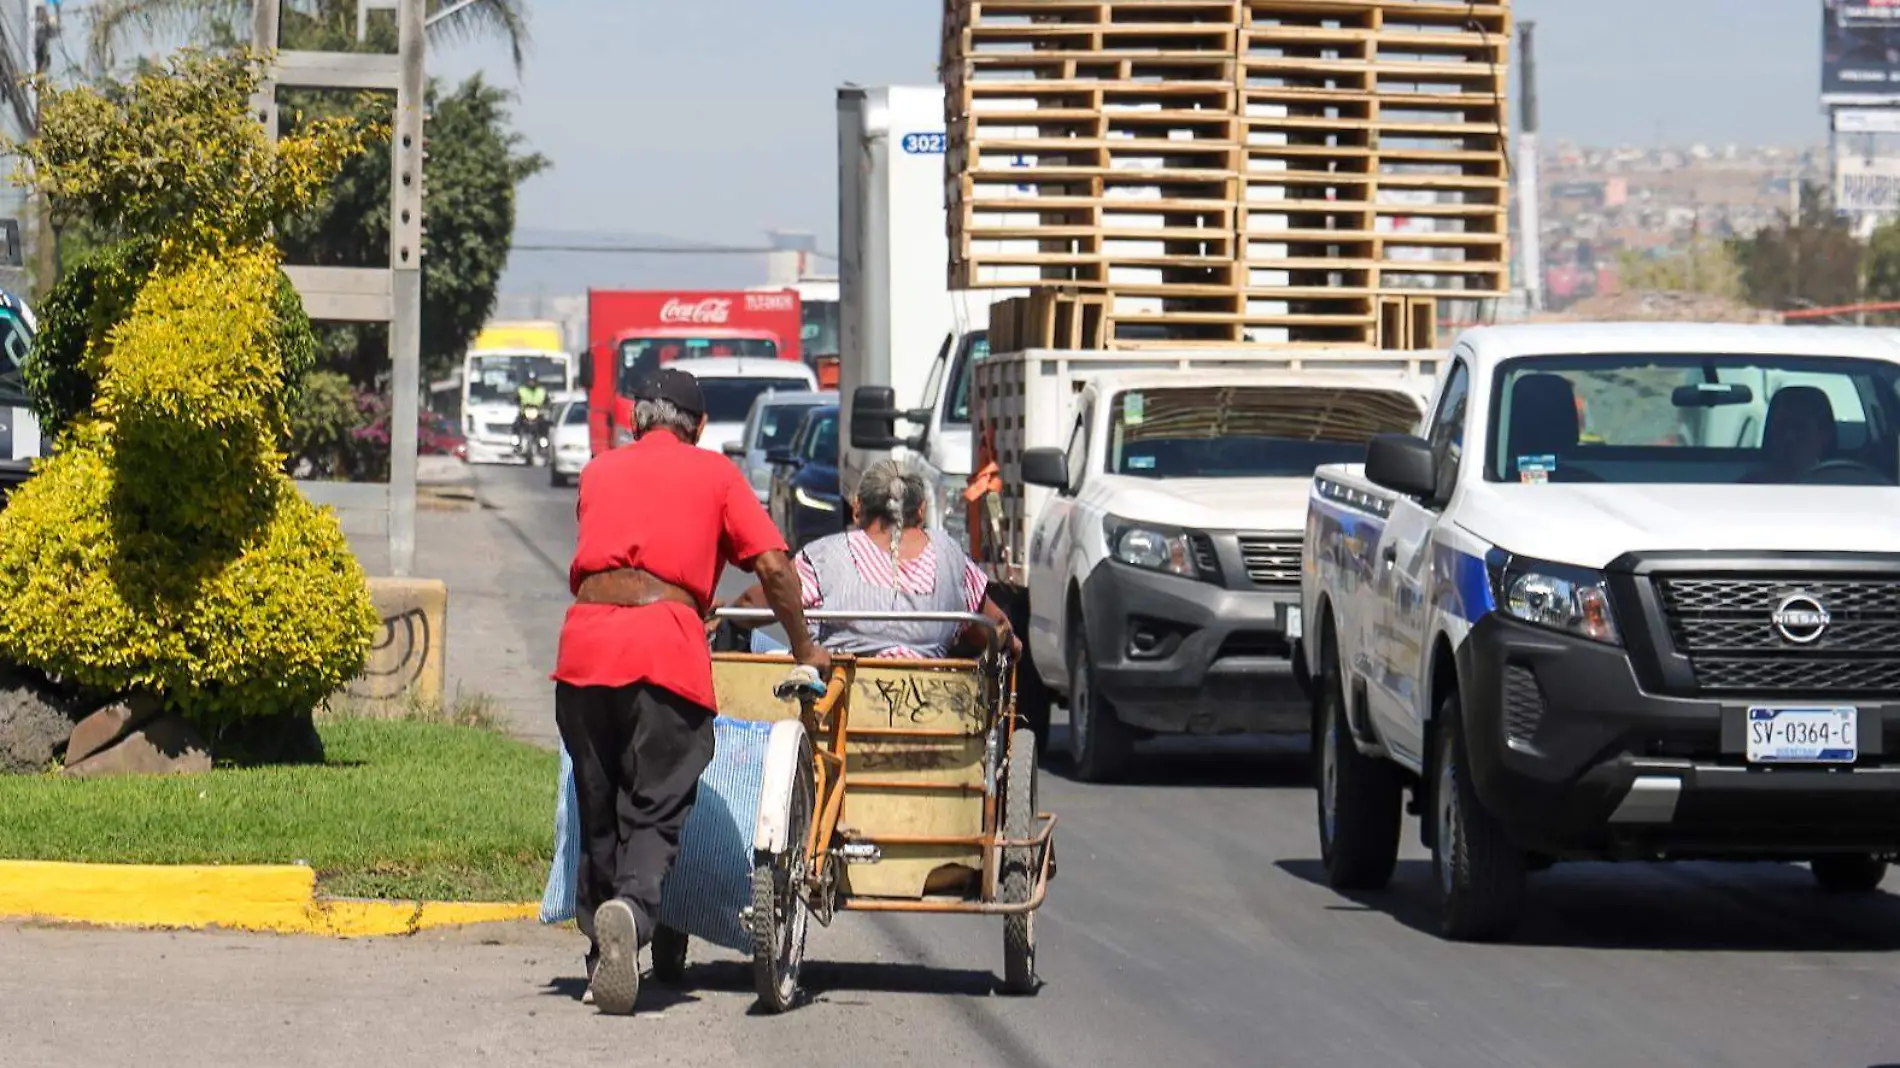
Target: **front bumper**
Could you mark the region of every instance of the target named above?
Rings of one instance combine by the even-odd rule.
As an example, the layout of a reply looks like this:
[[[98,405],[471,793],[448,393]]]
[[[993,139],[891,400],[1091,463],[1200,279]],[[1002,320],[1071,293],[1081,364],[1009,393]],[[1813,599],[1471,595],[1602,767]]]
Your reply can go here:
[[[521,463],[524,459],[516,452],[512,436],[499,440],[491,437],[478,435],[469,437],[466,443],[468,455],[467,462],[488,464],[505,463]]]
[[[1832,852],[1900,851],[1900,699],[1847,701],[1859,709],[1859,762],[1851,767],[1753,766],[1746,763],[1746,709],[1751,703],[1789,705],[1802,701],[1666,696],[1644,690],[1625,650],[1545,630],[1494,613],[1475,623],[1457,656],[1469,762],[1480,799],[1523,847],[1566,857],[1720,856],[1737,857],[1803,857]]]
[[[1238,590],[1107,561],[1096,568],[1082,586],[1083,611],[1097,689],[1113,705],[1118,719],[1132,727],[1157,733],[1222,734],[1266,732],[1307,732],[1311,709],[1294,678],[1285,631],[1288,610],[1298,608],[1299,590]]]
[[[564,476],[578,476],[581,470],[591,458],[586,445],[576,450],[557,449],[553,452],[549,461],[554,472]]]

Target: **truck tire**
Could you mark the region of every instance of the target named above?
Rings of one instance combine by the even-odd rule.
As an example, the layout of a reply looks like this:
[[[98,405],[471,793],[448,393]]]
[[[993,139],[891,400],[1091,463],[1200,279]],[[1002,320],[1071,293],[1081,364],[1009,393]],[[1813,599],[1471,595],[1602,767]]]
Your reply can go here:
[[[1084,782],[1105,783],[1118,781],[1125,777],[1132,763],[1133,733],[1117,716],[1096,685],[1093,664],[1083,624],[1078,619],[1072,626],[1068,656],[1070,680],[1068,705],[1070,713],[1069,749],[1076,778]]]
[[[1486,942],[1500,940],[1515,931],[1523,910],[1527,872],[1527,855],[1509,839],[1497,818],[1482,806],[1474,788],[1463,736],[1462,705],[1455,691],[1445,699],[1438,712],[1431,781],[1431,817],[1437,821],[1432,850],[1433,870],[1440,897],[1440,923],[1442,935],[1456,941]]]
[[[1362,754],[1355,745],[1346,718],[1343,681],[1328,652],[1314,724],[1314,751],[1318,824],[1323,862],[1330,886],[1337,890],[1379,890],[1389,883],[1397,861],[1402,820],[1403,780],[1397,768],[1384,760]]]
[[[1816,857],[1810,863],[1811,873],[1822,892],[1837,894],[1860,894],[1871,893],[1879,888],[1887,873],[1888,861],[1883,858],[1869,854],[1838,854]]]

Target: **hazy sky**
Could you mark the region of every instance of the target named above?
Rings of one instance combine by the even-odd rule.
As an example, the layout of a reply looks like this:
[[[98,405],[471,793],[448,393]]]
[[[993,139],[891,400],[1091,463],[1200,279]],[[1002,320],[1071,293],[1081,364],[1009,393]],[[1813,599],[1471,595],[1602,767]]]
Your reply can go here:
[[[471,46],[439,50],[430,57],[435,72],[454,79],[480,68],[519,92],[518,125],[555,166],[523,188],[520,226],[615,233],[640,232],[751,245],[769,227],[813,230],[826,250],[835,246],[835,88],[841,84],[927,84],[935,80],[941,6],[929,0],[531,0],[534,43],[519,83],[502,49]],[[1722,142],[1793,145],[1818,142],[1825,134],[1818,103],[1820,4],[1814,0],[1517,0],[1518,19],[1536,20],[1544,135],[1589,143]]]

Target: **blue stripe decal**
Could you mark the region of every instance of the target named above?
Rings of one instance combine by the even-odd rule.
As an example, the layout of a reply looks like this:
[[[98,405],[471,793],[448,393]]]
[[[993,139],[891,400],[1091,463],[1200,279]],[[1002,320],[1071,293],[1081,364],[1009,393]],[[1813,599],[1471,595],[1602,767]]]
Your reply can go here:
[[[1434,569],[1438,584],[1433,596],[1439,607],[1465,622],[1474,622],[1493,611],[1496,606],[1489,575],[1484,560],[1469,553],[1460,552],[1444,545],[1436,545],[1434,549]]]

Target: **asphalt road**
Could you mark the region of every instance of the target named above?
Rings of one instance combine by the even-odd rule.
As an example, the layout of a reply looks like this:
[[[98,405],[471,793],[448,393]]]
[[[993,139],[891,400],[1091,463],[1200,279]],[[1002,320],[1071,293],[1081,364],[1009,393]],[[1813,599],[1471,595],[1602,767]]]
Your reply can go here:
[[[1350,900],[1323,886],[1305,749],[1236,741],[1150,743],[1136,782],[1107,787],[1070,782],[1058,757],[1044,775],[1044,805],[1060,815],[1060,874],[1038,923],[1039,968],[1048,986],[1032,1001],[984,996],[1001,956],[1000,924],[971,920],[845,917],[852,939],[814,932],[810,981],[822,1000],[800,1023],[820,1021],[842,999],[875,1007],[895,997],[982,1060],[997,1064],[1382,1065],[1451,1068],[1608,1065],[1868,1066],[1900,1062],[1900,897],[1846,903],[1816,894],[1805,869],[1788,865],[1571,865],[1533,877],[1536,911],[1513,946],[1452,945],[1433,935],[1428,861],[1410,826],[1405,860],[1391,890]],[[484,494],[520,532],[558,560],[573,544],[571,493],[556,493],[524,471],[484,469]]]
[[[220,936],[0,929],[0,1062],[11,1064],[664,1064],[856,1065],[1427,1066],[1442,1068],[1663,1065],[1861,1068],[1900,1063],[1900,897],[1841,902],[1814,893],[1805,870],[1787,865],[1567,866],[1533,877],[1533,916],[1518,942],[1504,947],[1448,944],[1431,933],[1429,872],[1413,828],[1396,883],[1385,893],[1345,898],[1322,885],[1305,753],[1252,743],[1167,743],[1148,746],[1136,782],[1110,788],[1073,783],[1054,760],[1041,785],[1045,805],[1060,814],[1060,875],[1037,925],[1044,990],[1031,1000],[992,994],[1002,958],[1000,921],[848,915],[810,935],[806,982],[814,1000],[785,1018],[752,1016],[746,969],[734,954],[696,950],[684,993],[648,984],[642,1018],[606,1020],[578,1007],[578,936],[524,925],[368,945]],[[539,472],[486,469],[480,475],[487,504],[558,583],[573,539],[572,491],[553,491]]]

